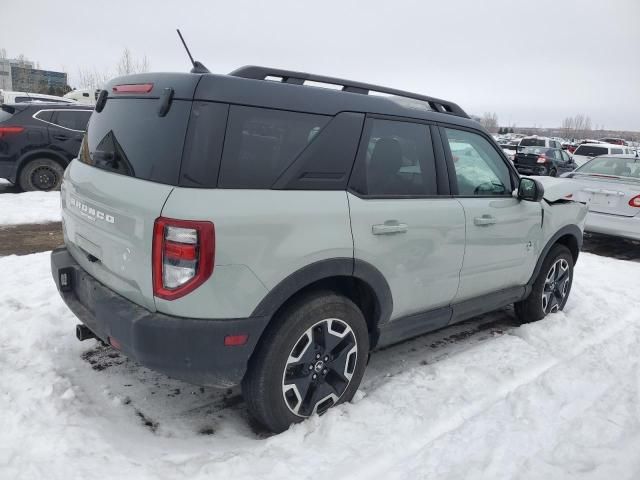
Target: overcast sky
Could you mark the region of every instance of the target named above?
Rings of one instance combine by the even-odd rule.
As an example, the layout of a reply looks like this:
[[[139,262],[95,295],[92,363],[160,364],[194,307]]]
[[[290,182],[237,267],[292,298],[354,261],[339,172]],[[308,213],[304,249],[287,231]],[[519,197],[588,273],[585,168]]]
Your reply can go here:
[[[126,46],[137,56],[147,55],[152,71],[187,71],[191,66],[174,30],[180,27],[194,55],[213,72],[226,73],[244,64],[260,64],[354,79],[414,91],[455,101],[470,113],[496,112],[501,125],[534,126],[559,126],[565,117],[583,113],[590,116],[593,124],[607,128],[640,130],[640,0],[484,0],[409,1],[405,0],[334,1],[272,0],[263,2],[238,0],[217,1],[157,1],[19,0],[3,1],[0,44],[11,58],[21,53],[44,68],[69,72],[71,85],[77,87],[78,68],[85,67],[112,71]]]

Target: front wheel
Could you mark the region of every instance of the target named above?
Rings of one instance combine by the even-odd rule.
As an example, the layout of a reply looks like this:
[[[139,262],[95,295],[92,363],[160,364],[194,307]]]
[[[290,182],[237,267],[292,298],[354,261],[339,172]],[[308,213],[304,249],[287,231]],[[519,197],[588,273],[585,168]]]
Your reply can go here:
[[[278,433],[314,414],[322,414],[335,405],[352,399],[364,374],[369,348],[368,330],[362,312],[350,299],[331,292],[319,292],[304,295],[279,314],[261,340],[242,385],[244,398],[252,416],[271,431]]]
[[[557,312],[563,309],[568,299],[572,284],[574,262],[573,257],[568,248],[563,245],[557,244],[549,252],[534,283],[530,295],[524,300],[514,304],[516,314],[523,323],[533,322],[542,319],[548,314]]]

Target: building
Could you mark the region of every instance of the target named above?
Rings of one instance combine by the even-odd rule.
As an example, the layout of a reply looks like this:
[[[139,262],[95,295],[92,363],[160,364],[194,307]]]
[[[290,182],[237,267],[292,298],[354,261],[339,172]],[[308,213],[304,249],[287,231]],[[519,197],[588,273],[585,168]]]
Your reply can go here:
[[[21,66],[15,66],[11,65],[11,75],[12,89],[15,91],[21,91],[57,95],[63,95],[67,90],[67,74],[63,72],[44,70]]]
[[[0,89],[9,91],[14,90],[13,86],[12,77],[12,67],[20,67],[33,68],[33,62],[21,59],[16,59],[0,58]]]

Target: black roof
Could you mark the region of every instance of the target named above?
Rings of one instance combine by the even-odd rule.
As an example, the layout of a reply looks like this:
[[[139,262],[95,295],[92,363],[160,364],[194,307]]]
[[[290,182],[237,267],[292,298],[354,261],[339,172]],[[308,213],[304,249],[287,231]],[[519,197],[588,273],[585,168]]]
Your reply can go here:
[[[413,118],[436,122],[445,122],[479,129],[478,123],[474,121],[455,103],[433,97],[380,86],[325,76],[266,67],[246,66],[232,72],[228,75],[187,73],[146,73],[114,78],[106,87],[109,98],[123,98],[123,94],[113,94],[112,87],[119,84],[153,83],[153,89],[144,98],[159,98],[165,89],[172,88],[174,99],[210,101],[328,115],[333,115],[345,111],[368,113]],[[317,86],[305,85],[305,81],[328,84],[335,88],[322,88]],[[384,94],[375,96],[374,92]]]

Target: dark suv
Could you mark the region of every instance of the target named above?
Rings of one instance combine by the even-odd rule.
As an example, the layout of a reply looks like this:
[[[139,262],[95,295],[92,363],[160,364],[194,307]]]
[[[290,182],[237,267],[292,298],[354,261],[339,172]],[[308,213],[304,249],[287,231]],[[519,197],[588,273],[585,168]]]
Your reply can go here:
[[[77,156],[84,133],[93,109],[93,106],[75,105],[62,105],[58,103],[50,103],[34,102],[0,106],[0,178],[5,178],[25,191],[44,190],[51,190],[59,188],[64,170],[70,161]]]
[[[557,176],[563,173],[573,171],[577,166],[571,157],[565,151],[560,148],[554,148],[535,146],[524,146],[514,157],[514,165],[520,174],[527,175]]]

